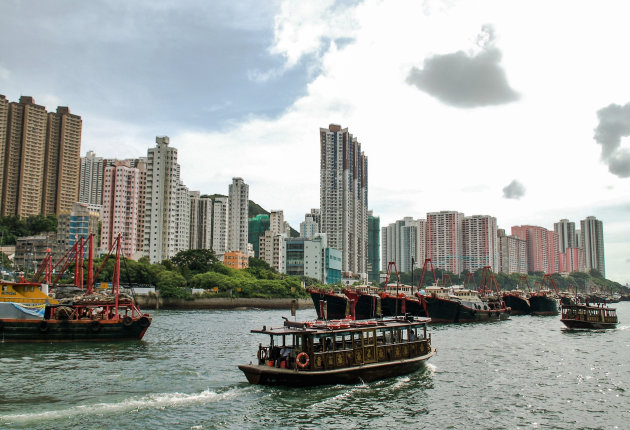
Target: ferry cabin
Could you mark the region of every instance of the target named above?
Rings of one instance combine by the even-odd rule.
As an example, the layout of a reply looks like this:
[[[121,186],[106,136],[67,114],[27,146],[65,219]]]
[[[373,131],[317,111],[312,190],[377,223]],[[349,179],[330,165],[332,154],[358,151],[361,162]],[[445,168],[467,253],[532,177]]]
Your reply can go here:
[[[259,365],[289,369],[304,372],[347,368],[368,364],[419,357],[431,353],[430,335],[426,331],[426,319],[417,319],[414,323],[401,318],[399,319],[371,321],[297,323],[286,321],[284,327],[251,331],[257,333],[270,335],[270,346],[259,345],[258,358]]]
[[[589,323],[596,323],[617,324],[618,320],[616,312],[616,309],[612,308],[577,305],[562,306],[562,320],[568,320],[579,321]]]

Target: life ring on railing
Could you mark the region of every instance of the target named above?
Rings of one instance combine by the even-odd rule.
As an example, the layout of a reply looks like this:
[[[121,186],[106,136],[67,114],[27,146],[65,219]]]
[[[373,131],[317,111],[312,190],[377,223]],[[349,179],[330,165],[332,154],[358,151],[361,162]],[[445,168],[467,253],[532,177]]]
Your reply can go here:
[[[296,360],[297,364],[300,368],[304,368],[308,366],[310,362],[310,358],[306,352],[301,352],[297,355]]]

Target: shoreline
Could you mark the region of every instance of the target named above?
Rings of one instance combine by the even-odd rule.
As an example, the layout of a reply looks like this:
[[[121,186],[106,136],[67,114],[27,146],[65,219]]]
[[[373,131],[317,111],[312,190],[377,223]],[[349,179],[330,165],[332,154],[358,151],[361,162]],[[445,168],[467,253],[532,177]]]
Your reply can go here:
[[[252,308],[265,309],[291,309],[293,303],[295,300],[297,309],[305,309],[313,306],[312,300],[303,298],[298,299],[290,298],[224,298],[220,297],[214,298],[195,298],[190,300],[175,298],[159,298],[154,295],[147,296],[143,295],[134,297],[137,304],[141,309],[149,309],[188,310],[213,309],[248,309]]]

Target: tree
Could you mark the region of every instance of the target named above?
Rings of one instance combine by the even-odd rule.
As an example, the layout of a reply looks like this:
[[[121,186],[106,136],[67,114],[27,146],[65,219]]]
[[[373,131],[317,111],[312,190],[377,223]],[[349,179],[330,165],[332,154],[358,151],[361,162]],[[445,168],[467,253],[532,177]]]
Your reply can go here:
[[[180,272],[187,279],[189,279],[196,274],[208,272],[218,260],[215,255],[214,251],[207,249],[191,249],[178,252],[170,261]]]

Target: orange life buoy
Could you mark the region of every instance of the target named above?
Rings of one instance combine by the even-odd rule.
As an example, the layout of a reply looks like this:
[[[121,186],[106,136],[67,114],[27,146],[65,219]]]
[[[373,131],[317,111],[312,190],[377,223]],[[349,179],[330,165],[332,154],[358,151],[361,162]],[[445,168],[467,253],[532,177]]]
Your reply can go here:
[[[308,366],[310,361],[308,354],[306,352],[302,352],[297,355],[296,360],[297,363],[300,368],[304,368]]]

